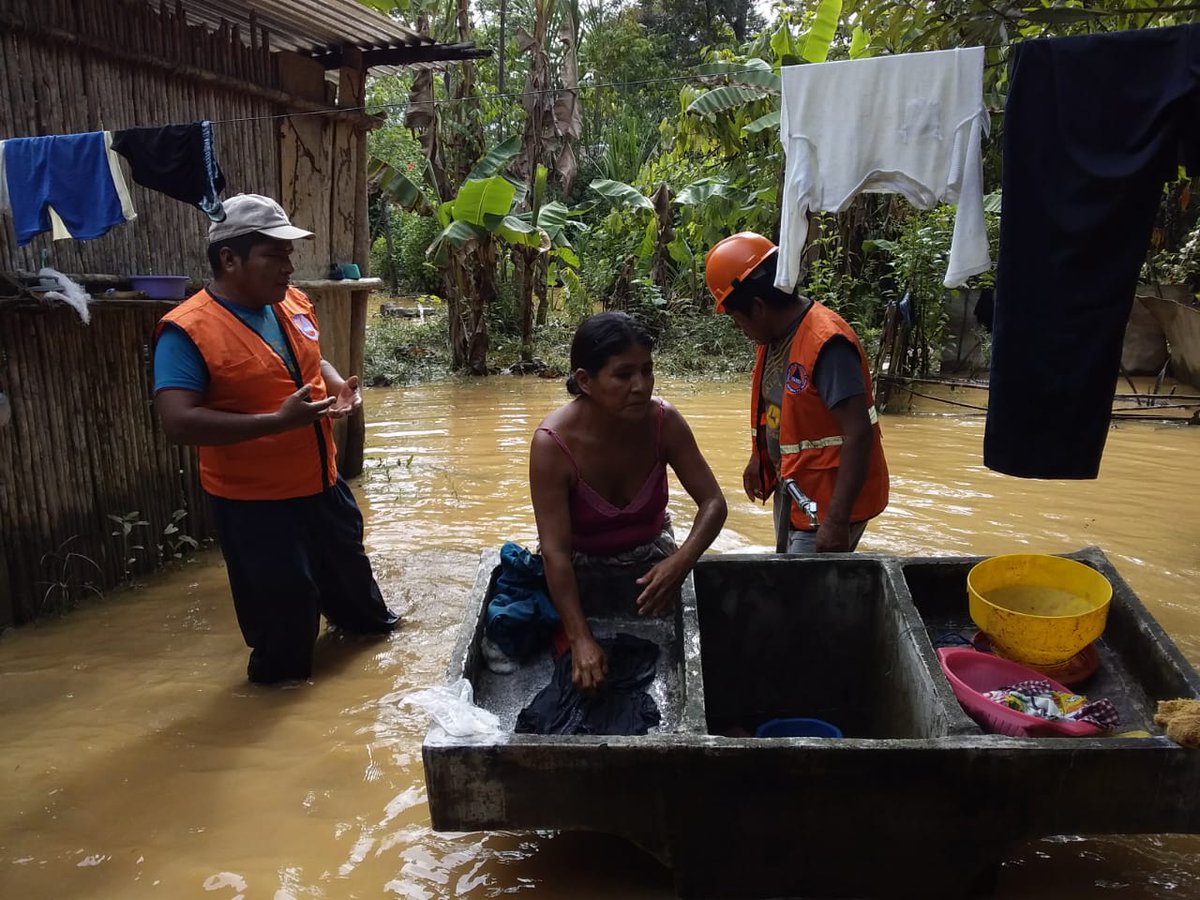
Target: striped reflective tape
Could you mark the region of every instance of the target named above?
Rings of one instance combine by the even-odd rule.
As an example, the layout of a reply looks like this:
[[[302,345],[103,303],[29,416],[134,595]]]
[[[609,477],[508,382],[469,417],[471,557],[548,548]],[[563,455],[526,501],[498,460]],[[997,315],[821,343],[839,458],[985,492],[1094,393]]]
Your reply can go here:
[[[793,455],[808,450],[821,449],[841,445],[845,442],[842,435],[803,441],[792,444],[780,444],[781,455]],[[878,424],[878,416],[876,409],[873,405],[868,411],[869,419],[872,425]]]

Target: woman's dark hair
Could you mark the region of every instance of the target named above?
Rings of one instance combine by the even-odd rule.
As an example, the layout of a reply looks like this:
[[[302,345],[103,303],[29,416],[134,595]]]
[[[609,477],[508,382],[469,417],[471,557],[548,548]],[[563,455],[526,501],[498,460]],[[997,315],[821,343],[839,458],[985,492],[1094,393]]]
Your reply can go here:
[[[572,341],[570,356],[571,375],[567,378],[566,387],[569,393],[577,396],[582,393],[573,373],[580,368],[594,376],[600,371],[612,356],[622,353],[637,344],[653,351],[655,344],[654,338],[641,322],[626,313],[612,311],[589,316],[578,326]]]
[[[220,253],[222,248],[229,248],[239,260],[246,261],[255,245],[275,240],[259,232],[249,232],[249,233],[225,239],[209,244],[207,254],[214,279],[219,278],[222,272]]]

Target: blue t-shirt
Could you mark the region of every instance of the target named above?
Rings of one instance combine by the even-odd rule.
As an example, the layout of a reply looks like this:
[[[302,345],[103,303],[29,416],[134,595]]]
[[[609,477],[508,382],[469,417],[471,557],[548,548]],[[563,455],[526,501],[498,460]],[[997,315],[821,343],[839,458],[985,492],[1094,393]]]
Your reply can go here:
[[[207,366],[200,352],[187,334],[178,326],[170,325],[163,330],[156,344],[154,360],[154,381],[155,391],[172,388],[204,393],[210,383]],[[238,305],[209,292],[212,296],[263,339],[286,364],[294,380],[300,385],[300,374],[273,307],[267,306],[257,310]]]

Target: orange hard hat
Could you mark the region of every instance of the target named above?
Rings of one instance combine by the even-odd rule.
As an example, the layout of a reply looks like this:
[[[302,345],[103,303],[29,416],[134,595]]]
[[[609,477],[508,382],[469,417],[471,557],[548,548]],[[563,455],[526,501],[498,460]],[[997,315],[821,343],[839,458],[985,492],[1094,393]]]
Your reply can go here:
[[[771,240],[759,234],[746,231],[724,238],[710,249],[705,258],[705,275],[707,284],[716,301],[716,313],[725,313],[725,301],[758,266],[777,252],[777,247]]]

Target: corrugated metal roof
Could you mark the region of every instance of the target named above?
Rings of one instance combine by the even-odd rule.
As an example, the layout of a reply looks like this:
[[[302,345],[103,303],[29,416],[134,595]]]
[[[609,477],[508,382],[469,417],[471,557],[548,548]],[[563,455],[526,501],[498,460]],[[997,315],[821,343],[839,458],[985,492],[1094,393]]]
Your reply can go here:
[[[222,19],[231,25],[240,25],[243,39],[249,41],[252,16],[257,29],[267,29],[270,47],[314,55],[343,46],[350,46],[365,50],[404,46],[420,46],[434,43],[396,21],[353,0],[179,0],[190,21],[218,27]]]

